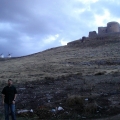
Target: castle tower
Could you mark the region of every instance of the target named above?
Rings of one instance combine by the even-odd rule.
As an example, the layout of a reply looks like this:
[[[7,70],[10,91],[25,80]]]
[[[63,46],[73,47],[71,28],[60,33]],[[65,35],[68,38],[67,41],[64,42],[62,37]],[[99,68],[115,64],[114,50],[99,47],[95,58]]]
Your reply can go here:
[[[120,32],[120,26],[118,22],[110,22],[108,23],[107,24],[107,33],[109,33]]]

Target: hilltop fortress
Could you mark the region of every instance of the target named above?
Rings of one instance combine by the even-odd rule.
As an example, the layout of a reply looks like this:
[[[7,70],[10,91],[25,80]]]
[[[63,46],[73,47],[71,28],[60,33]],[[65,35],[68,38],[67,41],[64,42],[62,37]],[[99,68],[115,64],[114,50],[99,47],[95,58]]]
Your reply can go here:
[[[118,38],[120,41],[120,24],[117,22],[109,22],[106,27],[98,27],[98,33],[95,31],[90,31],[88,37],[83,36],[82,38],[68,43],[67,45],[70,46],[82,46],[80,47],[84,46],[88,46],[92,45],[93,47],[93,44],[97,46],[99,45],[97,44],[103,44],[107,42],[111,42],[109,43],[113,42],[118,41]]]
[[[120,26],[118,22],[109,22],[108,24],[107,22],[107,27],[98,27],[98,33],[97,35],[96,31],[89,32],[89,37],[94,37],[101,36],[105,37],[103,36],[114,35],[118,34],[119,36],[120,32]]]

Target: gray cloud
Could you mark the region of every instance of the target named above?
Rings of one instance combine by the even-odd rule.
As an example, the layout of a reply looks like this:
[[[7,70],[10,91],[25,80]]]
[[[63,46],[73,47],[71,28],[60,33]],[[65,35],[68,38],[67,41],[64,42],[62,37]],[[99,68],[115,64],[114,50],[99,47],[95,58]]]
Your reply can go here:
[[[13,56],[21,56],[30,54],[38,52],[45,50],[49,48],[60,46],[62,45],[61,41],[63,42],[67,42],[75,40],[80,38],[83,36],[88,36],[89,31],[96,29],[98,27],[95,20],[95,15],[100,15],[101,17],[104,13],[104,10],[107,9],[112,17],[119,18],[119,4],[114,4],[116,3],[112,1],[108,2],[108,0],[100,0],[94,3],[92,0],[83,0],[85,1],[77,0],[33,0],[24,0],[19,1],[13,0],[7,1],[9,0],[0,0],[0,52],[5,54],[12,53]],[[111,21],[113,18],[112,19],[108,21],[108,20],[104,18],[104,23]]]

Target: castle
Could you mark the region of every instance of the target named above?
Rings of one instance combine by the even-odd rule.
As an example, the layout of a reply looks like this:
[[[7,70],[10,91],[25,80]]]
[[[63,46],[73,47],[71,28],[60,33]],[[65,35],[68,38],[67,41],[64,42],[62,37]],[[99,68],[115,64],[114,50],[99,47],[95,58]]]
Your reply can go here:
[[[102,36],[102,37],[112,35],[119,35],[120,37],[120,24],[117,22],[109,22],[108,24],[107,22],[107,27],[98,27],[98,33],[97,35],[96,31],[93,31],[89,32],[89,38],[93,37],[97,37]]]
[[[106,27],[98,27],[98,33],[95,31],[93,31],[89,32],[89,33],[88,37],[83,36],[82,38],[71,42],[67,43],[67,46],[76,46],[81,47],[96,46],[94,47],[105,44],[108,43],[106,44],[118,42],[120,41],[120,24],[117,22],[109,22]]]

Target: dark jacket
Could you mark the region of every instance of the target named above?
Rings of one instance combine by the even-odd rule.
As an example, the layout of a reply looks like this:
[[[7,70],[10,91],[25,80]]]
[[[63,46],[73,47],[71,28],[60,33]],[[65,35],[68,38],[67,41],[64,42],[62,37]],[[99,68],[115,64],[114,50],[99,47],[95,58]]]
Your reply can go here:
[[[2,93],[3,94],[5,95],[4,102],[8,104],[12,104],[12,103],[14,99],[16,93],[17,95],[17,90],[16,89],[13,85],[11,86],[7,86],[3,88]]]

